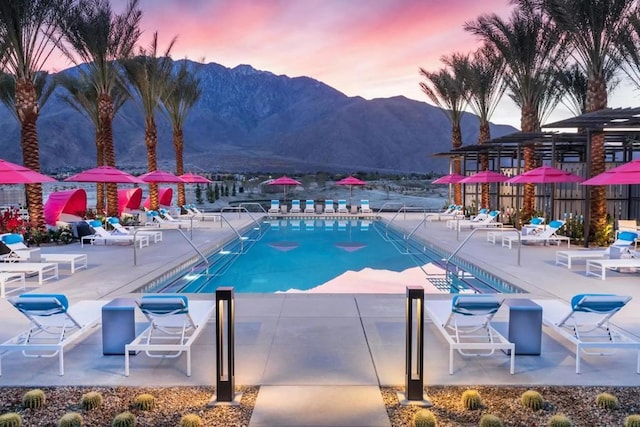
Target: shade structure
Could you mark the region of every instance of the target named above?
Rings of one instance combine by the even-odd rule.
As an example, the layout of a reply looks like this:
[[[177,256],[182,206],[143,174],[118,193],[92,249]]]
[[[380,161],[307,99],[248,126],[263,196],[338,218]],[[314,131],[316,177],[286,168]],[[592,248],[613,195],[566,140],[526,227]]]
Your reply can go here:
[[[486,170],[477,173],[473,175],[466,177],[458,182],[462,184],[483,183],[498,183],[507,181],[510,178],[505,175],[492,171]]]
[[[287,186],[293,186],[300,185],[302,184],[298,181],[292,178],[286,176],[282,176],[269,182],[268,185],[283,185],[284,200],[286,203],[286,190]]]
[[[432,180],[432,184],[454,184],[459,183],[462,179],[466,178],[464,176],[457,174],[453,173],[451,174],[445,175],[433,181]]]
[[[640,159],[637,159],[620,166],[613,168],[603,173],[582,182],[583,185],[615,185],[636,184],[640,184]]]
[[[56,182],[56,180],[50,177],[23,166],[0,159],[0,184],[31,184],[51,182]]]
[[[64,179],[65,182],[83,182],[106,183],[127,183],[138,184],[143,182],[134,176],[111,166],[101,166],[95,168],[89,169]]]
[[[121,189],[118,190],[118,215],[121,216],[127,210],[139,210],[141,206],[142,202],[142,197],[143,193],[141,188],[137,187],[139,188]]]
[[[81,221],[87,210],[87,195],[85,190],[80,188],[65,190],[51,193],[44,205],[44,215],[46,224],[55,227],[58,221],[72,222],[77,221]]]
[[[172,202],[173,193],[173,189],[169,187],[165,188],[158,188],[158,198],[159,202],[158,202],[160,206],[170,207]],[[150,209],[150,197],[147,197],[143,203],[143,205],[146,209]]]
[[[191,173],[186,173],[178,176],[186,183],[203,183],[201,184],[211,183],[212,181],[203,176]]]
[[[161,170],[157,170],[155,171],[149,172],[139,176],[138,178],[143,181],[147,183],[185,183],[186,181],[170,172]]]
[[[566,171],[549,166],[541,166],[511,178],[505,182],[514,184],[523,183],[537,184],[558,183],[570,183],[583,181],[583,178],[579,176]]]
[[[352,190],[354,185],[357,186],[362,186],[366,185],[366,182],[357,178],[353,176],[350,176],[336,182],[336,185],[348,185],[349,187],[350,194],[349,201],[349,205],[353,204],[352,203]]]

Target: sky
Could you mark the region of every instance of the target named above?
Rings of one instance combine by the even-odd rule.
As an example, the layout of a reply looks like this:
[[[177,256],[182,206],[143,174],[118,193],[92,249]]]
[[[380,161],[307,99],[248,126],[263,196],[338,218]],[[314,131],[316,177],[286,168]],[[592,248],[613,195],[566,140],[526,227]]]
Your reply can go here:
[[[366,99],[401,96],[427,103],[427,97],[420,89],[419,67],[435,72],[442,67],[440,57],[457,52],[465,53],[474,51],[481,44],[474,36],[464,31],[463,24],[487,13],[496,13],[507,18],[512,7],[507,0],[140,0],[139,5],[143,12],[141,45],[147,46],[154,32],[158,31],[160,47],[163,51],[172,38],[178,36],[171,57],[216,63],[232,68],[240,64],[248,64],[257,69],[291,77],[308,76],[327,84],[349,96],[360,96]],[[492,122],[507,124],[520,128],[520,112],[505,95],[492,118]],[[624,86],[617,91],[627,95],[610,98],[610,106],[631,106],[634,100]],[[562,106],[550,117],[548,122],[573,116]],[[121,13],[127,0],[112,0],[114,12]]]

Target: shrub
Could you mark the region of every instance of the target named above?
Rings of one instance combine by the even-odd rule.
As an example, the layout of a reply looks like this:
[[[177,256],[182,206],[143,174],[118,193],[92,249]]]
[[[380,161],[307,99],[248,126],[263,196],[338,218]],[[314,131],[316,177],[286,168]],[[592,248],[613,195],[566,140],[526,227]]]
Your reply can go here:
[[[44,406],[46,399],[45,393],[40,389],[34,389],[25,393],[22,400],[22,403],[25,408],[36,409],[42,408]]]
[[[521,396],[521,401],[524,406],[529,408],[535,411],[542,409],[544,402],[542,395],[538,392],[534,390],[526,390]]]
[[[635,415],[633,415],[628,416],[625,420],[624,427],[640,427],[640,415],[633,414]]]
[[[145,411],[152,410],[155,405],[155,398],[153,395],[144,393],[139,395],[135,398],[134,405],[137,409]]]
[[[202,420],[198,415],[194,414],[185,414],[181,419],[180,423],[180,427],[201,427],[203,424]]]
[[[564,415],[560,414],[556,414],[551,417],[548,424],[549,427],[572,427],[572,424],[569,418],[568,418]]]
[[[500,418],[491,414],[486,414],[481,417],[479,424],[479,427],[503,427],[503,423]]]
[[[435,416],[430,410],[422,409],[414,414],[413,421],[413,427],[437,427],[437,420]]]
[[[136,427],[136,417],[130,412],[126,411],[119,414],[113,419],[112,423],[112,427]]]
[[[0,416],[0,427],[22,427],[22,417],[17,413],[7,413]]]
[[[83,417],[78,413],[74,412],[70,412],[63,415],[59,420],[58,427],[81,427],[83,423]]]
[[[93,391],[83,394],[81,398],[81,405],[84,410],[92,410],[97,408],[101,406],[103,402],[103,396],[98,392]]]
[[[596,398],[596,405],[601,408],[606,409],[614,409],[618,408],[618,399],[614,395],[607,393],[599,393]]]
[[[480,408],[482,404],[482,400],[480,395],[477,390],[465,390],[462,395],[461,400],[462,404],[466,409],[471,410],[475,410]]]

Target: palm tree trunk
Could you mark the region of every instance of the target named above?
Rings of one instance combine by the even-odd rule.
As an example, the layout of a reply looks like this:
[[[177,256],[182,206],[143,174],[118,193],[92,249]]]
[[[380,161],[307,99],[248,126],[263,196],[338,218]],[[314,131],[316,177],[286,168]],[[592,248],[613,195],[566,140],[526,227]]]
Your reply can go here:
[[[591,186],[590,203],[590,225],[592,236],[604,238],[608,238],[608,236],[603,236],[607,226],[606,219],[606,192],[604,186]],[[593,76],[588,80],[587,97],[587,111],[592,112],[607,108],[607,91],[605,79],[600,76]],[[603,132],[593,132],[591,140],[591,177],[599,174],[605,172],[605,144]]]
[[[536,132],[540,130],[540,127],[537,109],[534,105],[526,105],[522,107],[521,118],[521,126],[522,132]],[[519,220],[523,223],[533,217],[535,209],[535,184],[523,184],[523,195],[522,214]],[[535,168],[537,161],[536,161],[534,148],[530,146],[525,146],[523,151],[524,163],[524,171],[526,172]]]
[[[486,120],[481,120],[479,127],[479,136],[478,143],[483,144],[491,139],[490,130],[490,123]],[[486,183],[481,185],[481,208],[491,208],[490,203],[489,185],[490,184]],[[488,154],[485,153],[480,155],[480,162],[481,170],[488,170],[489,166],[489,161]]]
[[[111,98],[108,94],[100,94],[98,98],[98,111],[99,125],[104,135],[104,165],[116,167],[115,157],[115,153],[113,137],[113,119],[114,115],[113,102]],[[107,216],[117,216],[118,212],[118,203],[117,184],[110,182],[107,186]]]
[[[147,151],[148,171],[152,172],[157,170],[157,155],[156,151],[157,145],[157,127],[153,116],[145,118],[145,143]],[[158,210],[159,206],[159,201],[158,188],[157,184],[149,184],[150,210]]]
[[[96,160],[96,165],[99,166],[104,165],[104,133],[97,128],[96,131],[96,149],[97,153]],[[96,204],[95,208],[97,213],[99,212],[103,212],[105,207],[104,192],[104,183],[96,183]]]
[[[183,130],[179,127],[175,127],[173,133],[173,143],[175,152],[176,166],[176,174],[179,176],[184,174],[184,161],[183,157],[184,137]],[[178,194],[178,205],[181,209],[186,203],[185,189],[184,184],[179,183],[177,184]]]
[[[459,123],[454,123],[452,126],[452,147],[456,149],[462,146],[462,138],[461,129]],[[462,184],[454,184],[454,203],[457,205],[462,205]],[[460,159],[456,158],[453,162],[453,173],[460,174],[462,169]]]

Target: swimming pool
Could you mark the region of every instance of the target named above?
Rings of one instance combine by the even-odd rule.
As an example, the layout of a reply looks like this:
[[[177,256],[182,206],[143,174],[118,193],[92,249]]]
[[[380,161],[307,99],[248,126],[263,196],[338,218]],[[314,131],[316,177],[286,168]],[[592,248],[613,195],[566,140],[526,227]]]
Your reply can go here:
[[[349,281],[354,282],[367,281],[372,287],[364,291],[375,292],[375,283],[386,280],[409,280],[403,274],[411,274],[419,280],[428,282],[440,291],[453,293],[470,291],[514,293],[518,289],[468,265],[462,270],[453,263],[450,274],[445,276],[443,256],[415,239],[405,240],[402,234],[380,221],[323,218],[264,221],[259,227],[250,227],[242,233],[242,238],[229,242],[219,251],[209,256],[209,267],[202,262],[178,276],[141,290],[147,292],[213,293],[219,286],[232,286],[237,293],[268,293],[292,291],[308,291],[320,287],[338,289]],[[398,286],[398,292],[404,292],[405,283]]]

